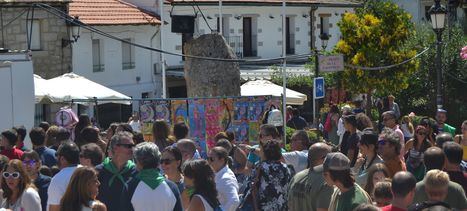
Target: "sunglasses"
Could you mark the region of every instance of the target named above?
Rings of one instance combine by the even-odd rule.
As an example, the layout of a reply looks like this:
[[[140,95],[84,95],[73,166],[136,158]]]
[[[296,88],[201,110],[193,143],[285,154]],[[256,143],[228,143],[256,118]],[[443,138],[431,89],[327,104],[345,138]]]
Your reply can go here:
[[[124,147],[128,149],[131,149],[135,147],[135,144],[116,144],[116,146]]]
[[[3,172],[3,177],[6,179],[11,177],[12,178],[16,179],[20,177],[20,173],[18,172],[12,172],[14,173],[7,172]]]
[[[26,165],[31,166],[35,165],[36,161],[34,160],[31,160],[27,161],[22,161],[23,165]]]
[[[162,164],[168,165],[172,163],[173,160],[171,159],[161,159],[160,162]]]

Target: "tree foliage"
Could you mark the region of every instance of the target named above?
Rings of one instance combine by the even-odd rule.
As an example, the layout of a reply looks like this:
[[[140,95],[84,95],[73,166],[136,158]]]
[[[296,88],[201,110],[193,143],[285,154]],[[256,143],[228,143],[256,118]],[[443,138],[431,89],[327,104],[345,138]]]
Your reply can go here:
[[[342,19],[338,24],[342,35],[335,48],[335,51],[344,55],[345,62],[354,66],[373,67],[385,66],[400,63],[415,56],[417,52],[416,49],[411,49],[403,48],[405,42],[414,32],[410,14],[406,12],[395,4],[387,1],[375,0],[371,0],[366,2],[363,8],[357,9],[355,13],[345,13]],[[345,88],[354,93],[371,93],[373,90],[380,94],[395,93],[407,88],[409,85],[409,78],[416,70],[419,64],[415,59],[405,64],[393,68],[382,70],[367,70],[348,68],[343,72],[337,73],[341,75],[342,82]]]

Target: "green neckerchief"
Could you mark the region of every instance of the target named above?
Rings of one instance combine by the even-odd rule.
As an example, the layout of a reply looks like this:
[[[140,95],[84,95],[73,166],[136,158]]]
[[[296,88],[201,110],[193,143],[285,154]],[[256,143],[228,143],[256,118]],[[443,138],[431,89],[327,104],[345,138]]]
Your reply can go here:
[[[142,181],[146,184],[153,190],[157,188],[161,183],[165,181],[165,177],[161,174],[159,169],[144,169],[140,171],[139,172],[136,177]]]
[[[194,187],[186,187],[185,190],[190,198],[192,198],[190,197],[194,194],[195,190]]]
[[[122,183],[122,184],[126,186],[126,183],[122,175],[126,173],[136,166],[135,165],[131,160],[128,160],[126,164],[121,171],[118,171],[118,170],[114,163],[112,162],[111,161],[109,157],[107,157],[103,162],[104,169],[108,170],[109,171],[113,174],[108,183],[109,187],[112,186],[113,183],[115,178],[118,178]]]

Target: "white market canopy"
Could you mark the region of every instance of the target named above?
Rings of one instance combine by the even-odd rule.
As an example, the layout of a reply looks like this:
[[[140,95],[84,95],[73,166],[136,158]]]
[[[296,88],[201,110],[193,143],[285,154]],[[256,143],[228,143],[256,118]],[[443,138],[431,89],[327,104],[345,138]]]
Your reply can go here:
[[[241,86],[241,96],[258,96],[263,95],[282,96],[283,91],[283,87],[266,80],[257,80],[255,81],[251,81],[247,82]],[[290,89],[286,89],[286,104],[293,105],[302,105],[307,99],[306,95],[296,91]]]
[[[47,101],[54,103],[68,102],[75,99],[85,100],[89,100],[91,101],[95,99],[100,100],[109,100],[107,101],[98,101],[98,104],[110,103],[129,104],[131,102],[121,100],[130,100],[131,98],[114,90],[92,81],[86,78],[73,73],[67,73],[61,76],[47,80],[43,79],[38,76],[34,76],[36,103],[43,101]],[[78,101],[75,103],[83,103]],[[110,101],[114,99],[116,101]]]

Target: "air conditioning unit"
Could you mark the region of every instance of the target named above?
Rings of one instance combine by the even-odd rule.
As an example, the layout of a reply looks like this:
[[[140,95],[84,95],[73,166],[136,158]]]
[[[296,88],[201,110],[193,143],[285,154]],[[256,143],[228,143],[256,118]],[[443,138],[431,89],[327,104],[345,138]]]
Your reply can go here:
[[[161,63],[155,63],[153,64],[154,66],[154,70],[153,68],[154,72],[154,75],[157,75],[162,73],[162,68]]]

